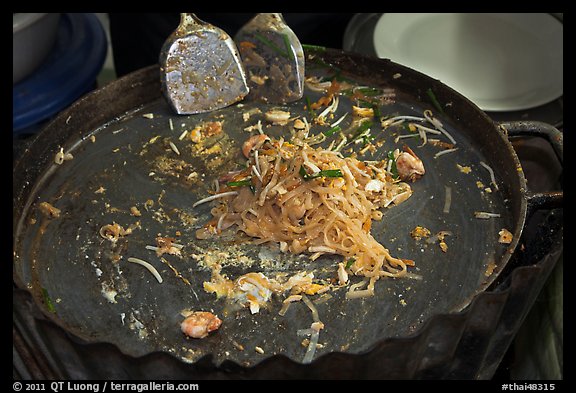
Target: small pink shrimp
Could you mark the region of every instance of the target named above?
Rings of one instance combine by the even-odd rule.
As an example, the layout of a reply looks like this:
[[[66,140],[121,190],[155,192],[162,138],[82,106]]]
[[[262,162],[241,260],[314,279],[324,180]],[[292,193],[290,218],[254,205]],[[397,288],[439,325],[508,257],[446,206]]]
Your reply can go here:
[[[209,312],[201,311],[196,311],[188,315],[181,324],[181,329],[183,333],[192,338],[205,338],[209,333],[218,329],[222,322],[217,316]]]
[[[268,136],[264,134],[260,134],[252,136],[245,141],[243,145],[242,150],[243,155],[247,158],[249,158],[250,153],[253,149],[257,149],[262,146],[262,145],[266,140],[270,140]]]
[[[399,175],[401,179],[405,181],[409,180],[413,182],[426,173],[425,171],[423,163],[416,155],[408,146],[404,146],[404,152],[400,153],[396,160],[396,166]]]

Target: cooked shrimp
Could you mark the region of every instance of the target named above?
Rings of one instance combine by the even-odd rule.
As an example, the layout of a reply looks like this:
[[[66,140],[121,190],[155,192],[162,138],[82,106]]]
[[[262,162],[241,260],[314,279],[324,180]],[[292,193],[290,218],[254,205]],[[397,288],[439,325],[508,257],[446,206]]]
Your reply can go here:
[[[253,149],[257,149],[262,146],[262,144],[270,138],[267,135],[263,134],[259,134],[250,137],[244,142],[242,150],[243,155],[247,158],[249,158],[250,153]]]
[[[196,311],[188,315],[181,324],[181,329],[183,333],[192,338],[205,338],[209,333],[218,329],[222,322],[217,316],[209,312],[201,311]]]
[[[424,164],[408,146],[404,146],[404,152],[400,153],[396,160],[396,165],[399,175],[402,180],[407,180],[414,181],[420,177],[425,174]]]

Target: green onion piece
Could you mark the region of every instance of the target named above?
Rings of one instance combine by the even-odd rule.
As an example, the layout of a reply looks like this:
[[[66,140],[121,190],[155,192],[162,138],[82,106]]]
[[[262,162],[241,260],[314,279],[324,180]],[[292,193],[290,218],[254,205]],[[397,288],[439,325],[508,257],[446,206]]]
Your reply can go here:
[[[351,258],[346,262],[345,269],[350,269],[351,267],[355,262],[355,258]]]
[[[358,128],[351,139],[348,143],[349,144],[356,141],[358,139],[365,136],[367,136],[363,134],[374,124],[370,121],[364,121]]]
[[[44,288],[42,288],[42,294],[43,300],[47,307],[49,312],[54,313],[56,313],[56,310],[52,301],[48,294],[48,291]]]
[[[314,176],[327,177],[332,178],[343,177],[343,174],[341,170],[340,169],[336,169],[334,170],[324,170],[320,171],[317,175]]]
[[[359,100],[358,103],[360,107],[367,108],[372,108],[372,109],[374,113],[374,117],[380,120],[382,116],[381,112],[377,104],[369,101],[363,100]]]
[[[335,75],[334,74],[334,79],[338,81],[339,82],[347,82],[351,84],[356,84],[358,83],[354,80],[348,77],[343,76],[342,74],[342,70],[338,69]]]
[[[444,112],[440,104],[431,88],[428,88],[426,92],[435,108],[439,111],[439,112],[444,113]]]
[[[311,109],[312,104],[309,97],[307,95],[305,98],[306,106],[310,116],[311,116],[313,119],[316,115],[312,108]]]
[[[336,72],[332,75],[323,79],[332,81],[334,80],[338,82],[347,82],[351,84],[355,84],[357,82],[355,81],[342,75],[342,70],[339,69],[326,63],[324,63],[335,71]],[[347,89],[339,90],[339,94],[342,95],[347,96],[351,96],[353,92],[353,88],[349,88]]]
[[[341,131],[341,127],[338,125],[337,125],[327,130],[322,132],[326,137],[331,136],[337,132],[339,132]]]
[[[294,60],[294,56],[289,38],[286,34],[282,34],[283,39],[286,51],[290,59],[290,60]]]
[[[290,56],[289,55],[274,43],[262,35],[258,33],[254,33],[254,37],[265,45],[277,52],[277,53],[283,57],[287,58]]]
[[[396,164],[396,160],[394,156],[394,152],[393,151],[389,151],[387,154],[388,159],[393,161],[392,162],[391,169],[391,173],[395,179],[399,178],[399,176]]]
[[[374,113],[375,118],[376,118],[380,120],[382,116],[380,109],[377,104],[373,104],[372,106]]]
[[[343,177],[343,173],[340,169],[330,170],[322,170],[319,172],[311,175],[307,173],[303,166],[301,166],[299,172],[299,173],[304,180],[309,180],[321,177],[326,177],[330,178]]]
[[[372,102],[364,100],[358,100],[358,106],[364,108],[371,108],[375,105]]]
[[[365,121],[360,125],[356,131],[356,134],[359,135],[361,134],[371,127],[372,127],[373,123],[369,121]]]
[[[364,146],[370,143],[376,139],[376,137],[372,135],[366,135],[362,137],[363,141],[363,144]]]
[[[247,179],[236,181],[227,182],[226,185],[230,187],[237,187],[250,186],[251,184],[251,178],[247,178]]]
[[[325,52],[327,48],[323,46],[314,45],[306,44],[302,44],[302,48],[306,51],[313,52]]]
[[[382,93],[384,92],[380,89],[372,87],[362,87],[355,90],[358,92],[359,92],[365,96],[369,97],[373,97],[384,94]]]
[[[306,60],[307,67],[310,66],[313,70],[315,65],[317,67],[314,69],[327,69],[335,71],[338,71],[338,68],[335,66],[322,60],[320,56],[309,56]],[[308,52],[307,55],[309,55],[313,54],[313,52]]]

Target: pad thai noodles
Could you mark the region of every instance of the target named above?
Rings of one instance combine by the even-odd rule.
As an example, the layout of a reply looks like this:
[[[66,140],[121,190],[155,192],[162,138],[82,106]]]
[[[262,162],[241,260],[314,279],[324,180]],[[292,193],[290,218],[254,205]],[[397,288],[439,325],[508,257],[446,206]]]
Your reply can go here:
[[[402,152],[397,149],[384,160],[376,161],[361,161],[352,157],[345,157],[339,152],[309,145],[305,139],[293,138],[288,142],[282,138],[276,139],[263,134],[258,134],[249,138],[242,147],[242,152],[247,161],[244,169],[223,175],[218,181],[218,188],[214,195],[196,202],[195,206],[205,202],[214,203],[211,212],[213,219],[195,233],[198,239],[204,239],[219,235],[224,230],[235,227],[254,239],[256,244],[271,242],[278,244],[281,251],[297,254],[309,253],[312,261],[325,254],[342,255],[345,270],[352,274],[365,277],[366,289],[356,290],[356,285],[348,292],[347,297],[373,296],[375,282],[382,277],[400,277],[407,274],[407,266],[414,265],[413,261],[394,257],[389,250],[377,241],[370,232],[373,220],[381,220],[383,215],[380,209],[403,202],[412,195],[412,189],[406,181],[415,179],[425,173],[422,163],[409,148]]]

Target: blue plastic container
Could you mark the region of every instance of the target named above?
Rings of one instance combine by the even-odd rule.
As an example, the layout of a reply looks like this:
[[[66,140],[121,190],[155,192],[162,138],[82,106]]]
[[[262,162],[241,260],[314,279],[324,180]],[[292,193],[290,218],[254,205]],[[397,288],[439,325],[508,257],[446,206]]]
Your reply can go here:
[[[82,96],[95,88],[97,84],[97,77],[102,68],[107,52],[107,40],[105,32],[99,20],[93,13],[63,13],[60,20],[58,35],[52,52],[35,72],[25,79],[13,86],[13,135],[28,134],[38,131],[45,123]]]

